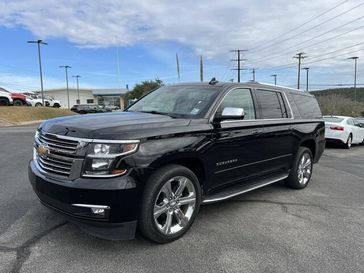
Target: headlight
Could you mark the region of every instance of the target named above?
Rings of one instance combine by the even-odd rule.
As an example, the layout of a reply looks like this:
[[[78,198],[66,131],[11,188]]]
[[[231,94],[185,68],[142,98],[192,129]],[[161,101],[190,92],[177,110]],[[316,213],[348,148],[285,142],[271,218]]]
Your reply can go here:
[[[83,175],[87,177],[109,177],[121,175],[128,171],[120,166],[120,158],[129,154],[136,152],[138,148],[138,143],[114,143],[110,144],[100,143],[92,143],[89,148],[84,167]]]

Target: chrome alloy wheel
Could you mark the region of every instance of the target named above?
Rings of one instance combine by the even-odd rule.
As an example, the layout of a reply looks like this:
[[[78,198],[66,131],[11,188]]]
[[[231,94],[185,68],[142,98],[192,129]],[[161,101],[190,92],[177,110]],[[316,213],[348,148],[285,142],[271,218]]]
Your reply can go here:
[[[304,153],[301,158],[299,162],[298,171],[298,179],[299,183],[303,185],[307,183],[310,180],[312,168],[312,163],[310,155],[308,153]]]
[[[192,216],[195,209],[196,199],[196,190],[191,180],[183,176],[177,176],[167,181],[162,187],[157,196],[154,206],[154,220],[156,225],[160,232],[166,235],[177,233],[187,226]]]
[[[349,149],[352,145],[352,138],[350,135],[347,141],[347,145]]]

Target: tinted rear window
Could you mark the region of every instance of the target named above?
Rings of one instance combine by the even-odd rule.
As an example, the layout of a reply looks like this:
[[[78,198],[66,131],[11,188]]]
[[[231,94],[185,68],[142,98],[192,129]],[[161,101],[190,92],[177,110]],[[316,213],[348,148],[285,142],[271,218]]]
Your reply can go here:
[[[317,101],[315,97],[293,93],[290,94],[293,98],[297,108],[300,114],[301,118],[306,119],[313,119],[322,118],[322,114],[319,106]]]
[[[333,117],[323,117],[324,121],[328,122],[339,123],[343,121],[344,120],[343,118]]]
[[[266,119],[283,118],[287,118],[287,112],[286,107],[283,101],[281,93],[273,91],[263,90],[256,90],[255,93],[259,103],[262,117],[260,118]]]

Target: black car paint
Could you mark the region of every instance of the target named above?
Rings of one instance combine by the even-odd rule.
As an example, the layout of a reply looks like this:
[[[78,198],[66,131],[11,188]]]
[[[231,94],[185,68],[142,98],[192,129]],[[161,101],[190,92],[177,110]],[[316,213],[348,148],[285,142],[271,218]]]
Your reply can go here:
[[[204,117],[199,119],[178,119],[163,115],[135,112],[124,112],[106,113],[83,116],[63,117],[44,122],[39,129],[48,133],[67,136],[91,139],[126,140],[140,140],[140,144],[137,152],[122,159],[119,164],[128,169],[128,173],[120,177],[100,179],[79,177],[71,181],[64,181],[39,172],[31,160],[29,168],[29,177],[35,191],[43,203],[77,219],[92,226],[102,223],[106,226],[117,223],[132,222],[132,229],[138,219],[138,211],[144,186],[151,173],[165,164],[174,163],[182,164],[193,169],[198,176],[204,196],[235,183],[243,183],[260,175],[268,175],[282,170],[288,172],[298,149],[302,143],[312,148],[314,161],[318,161],[323,152],[325,143],[324,132],[324,122],[320,119],[297,119],[291,118],[268,120],[261,119],[258,112],[256,120],[228,121],[216,122],[212,117],[219,103],[228,91],[242,85],[226,84],[221,86],[221,93]],[[111,210],[106,219],[96,219],[91,216],[83,216],[74,212],[69,205],[74,203],[101,204],[110,206]],[[257,85],[251,84],[243,86],[254,90]],[[279,88],[269,87],[269,89],[281,91]],[[130,238],[135,235],[128,230]]]

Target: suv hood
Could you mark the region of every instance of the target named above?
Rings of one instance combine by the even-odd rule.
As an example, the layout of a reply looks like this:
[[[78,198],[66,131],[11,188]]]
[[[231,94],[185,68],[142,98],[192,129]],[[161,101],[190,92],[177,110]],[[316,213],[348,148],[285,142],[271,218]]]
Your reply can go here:
[[[44,131],[55,134],[76,137],[94,139],[92,138],[103,139],[129,139],[142,138],[159,134],[170,131],[175,131],[176,127],[185,127],[189,125],[190,121],[189,119],[175,119],[164,115],[135,112],[111,112],[105,113],[80,115],[64,117],[48,120],[41,124],[39,128]]]

